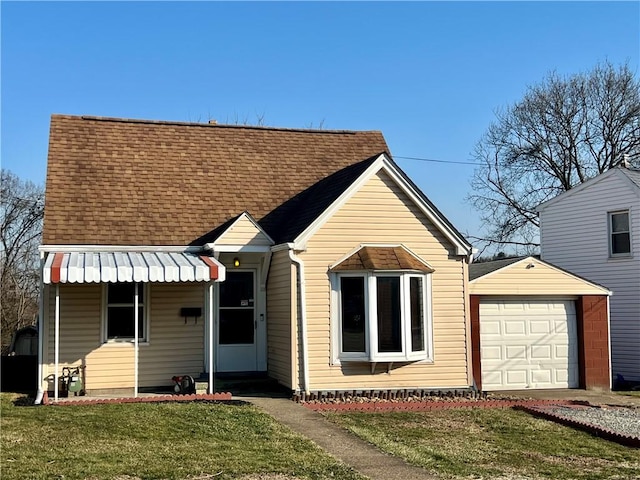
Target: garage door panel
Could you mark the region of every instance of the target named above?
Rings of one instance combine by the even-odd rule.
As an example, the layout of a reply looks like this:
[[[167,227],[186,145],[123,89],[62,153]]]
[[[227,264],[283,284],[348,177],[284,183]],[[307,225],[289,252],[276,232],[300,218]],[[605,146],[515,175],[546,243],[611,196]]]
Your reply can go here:
[[[523,360],[527,360],[527,349],[526,345],[512,345],[505,347],[505,359],[510,360],[516,360],[514,359]]]
[[[504,376],[506,385],[510,388],[514,388],[524,386],[527,384],[527,369],[512,369],[508,370]]]
[[[499,320],[493,320],[488,317],[486,322],[481,323],[480,328],[481,335],[488,337],[494,334],[498,338],[502,336],[501,324]]]
[[[502,371],[493,371],[491,372],[487,372],[485,376],[483,376],[483,385],[486,381],[486,387],[484,388],[491,389],[494,387],[499,387],[504,384],[504,380],[502,377]]]
[[[540,299],[502,299],[498,300],[483,300],[480,305],[480,328],[483,389],[490,390],[520,389],[529,388],[569,388],[578,386],[577,345],[575,308],[572,301]]]
[[[554,353],[555,351],[554,357],[558,359],[569,359],[569,346],[570,345],[567,344],[563,345],[555,345],[554,348]]]
[[[530,332],[533,334],[547,334],[552,331],[553,327],[548,320],[540,320],[532,319],[529,324],[530,326]]]
[[[531,382],[535,388],[539,388],[544,385],[552,385],[552,380],[553,374],[551,369],[542,369],[538,370],[531,370]]]
[[[525,321],[520,319],[517,320],[509,319],[504,323],[504,335],[522,335],[526,334],[526,328]]]
[[[552,359],[552,349],[550,345],[534,345],[530,347],[531,349],[531,360],[548,360]]]
[[[502,360],[503,356],[502,351],[502,346],[488,346],[481,349],[481,354],[482,354],[481,358],[483,361]]]

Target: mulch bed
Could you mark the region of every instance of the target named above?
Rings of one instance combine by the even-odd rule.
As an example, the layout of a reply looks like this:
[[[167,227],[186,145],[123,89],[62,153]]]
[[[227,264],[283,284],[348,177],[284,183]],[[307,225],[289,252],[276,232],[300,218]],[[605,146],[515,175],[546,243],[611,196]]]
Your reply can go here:
[[[400,400],[362,399],[350,399],[346,401],[337,402],[329,400],[317,400],[309,402],[303,402],[304,406],[312,410],[323,412],[379,412],[402,411],[427,411],[466,408],[512,408],[517,406],[572,405],[588,405],[587,402],[567,400],[532,400],[520,399],[470,400],[459,398],[449,399],[430,399],[414,400],[410,399]]]

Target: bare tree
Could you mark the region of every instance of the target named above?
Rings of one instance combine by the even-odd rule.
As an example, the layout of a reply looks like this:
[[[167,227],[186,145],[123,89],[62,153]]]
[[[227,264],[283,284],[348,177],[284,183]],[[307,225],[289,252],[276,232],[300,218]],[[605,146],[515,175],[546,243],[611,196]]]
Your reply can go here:
[[[38,247],[41,237],[44,206],[44,192],[43,188],[28,181],[24,181],[8,170],[2,169],[1,173],[0,210],[1,216],[0,287],[0,319],[2,347],[2,353],[6,353],[15,330],[27,325],[33,324],[38,308],[39,278],[40,273]]]
[[[476,146],[473,158],[480,163],[471,181],[473,192],[467,199],[480,212],[486,234],[480,237],[470,237],[485,247],[511,245],[516,251],[529,253],[538,247],[538,220],[536,209],[538,205],[607,170],[618,166],[627,156],[632,166],[640,167],[640,84],[626,64],[617,68],[605,61],[588,72],[563,77],[552,71],[541,83],[528,88],[522,100],[496,113],[496,119]]]

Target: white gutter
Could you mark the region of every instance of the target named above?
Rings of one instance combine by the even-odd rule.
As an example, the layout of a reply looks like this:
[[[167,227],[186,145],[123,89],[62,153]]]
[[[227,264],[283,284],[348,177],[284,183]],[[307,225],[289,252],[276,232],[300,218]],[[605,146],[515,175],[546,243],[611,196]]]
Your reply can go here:
[[[309,393],[310,389],[309,384],[308,357],[308,342],[307,333],[306,310],[306,286],[303,260],[296,256],[291,244],[288,251],[290,260],[298,265],[298,275],[300,282],[300,289],[299,293],[300,305],[300,322],[302,341],[302,353],[303,387],[305,393]]]
[[[55,311],[55,326],[54,349],[54,395],[54,399],[57,403],[59,395],[59,353],[60,331],[60,305],[59,284],[60,283],[56,284]]]
[[[141,285],[137,282],[135,283],[134,298],[134,397],[138,397],[139,371],[139,285]],[[146,316],[149,312],[144,312]]]
[[[613,384],[613,374],[612,376],[613,368],[612,363],[611,340],[610,317],[610,297],[611,293],[606,297],[607,305],[608,339],[608,349],[609,371],[609,388],[611,391]]]
[[[214,309],[213,305],[214,297],[214,284],[210,283],[208,287],[208,310],[207,314],[208,320],[208,371],[209,375],[208,394],[215,394],[214,375],[214,358],[213,354],[214,342]]]
[[[41,404],[44,396],[43,381],[43,363],[44,341],[44,294],[43,272],[44,260],[43,255],[41,255],[39,301],[38,326],[38,361],[37,384],[37,392],[34,404],[39,405]]]

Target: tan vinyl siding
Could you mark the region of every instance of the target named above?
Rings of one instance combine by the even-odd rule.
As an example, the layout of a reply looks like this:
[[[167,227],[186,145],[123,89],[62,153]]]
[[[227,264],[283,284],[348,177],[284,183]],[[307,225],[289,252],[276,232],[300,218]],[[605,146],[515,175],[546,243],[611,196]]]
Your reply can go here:
[[[292,266],[288,256],[288,251],[284,250],[273,253],[267,285],[267,363],[269,376],[275,379],[285,386],[292,388],[292,312],[291,308],[292,288]]]
[[[216,241],[216,245],[232,245],[255,246],[269,246],[272,244],[267,237],[258,229],[254,223],[249,220],[246,216],[242,216],[221,235]]]
[[[187,374],[197,377],[203,370],[204,352],[204,284],[152,284],[150,288],[148,335],[148,344],[141,343],[139,347],[139,387],[171,386],[171,376]],[[60,368],[69,365],[86,365],[86,386],[87,390],[126,388],[134,387],[134,344],[101,343],[102,321],[102,299],[103,285],[67,285],[60,285]],[[45,354],[45,377],[54,373],[54,358],[55,287],[48,287],[48,303]],[[180,314],[180,307],[199,307],[203,309],[203,316],[196,321],[192,318],[185,320]],[[54,389],[51,382],[49,388]]]
[[[379,172],[357,191],[316,233],[307,243],[307,250],[299,255],[305,262],[306,275],[310,390],[370,388],[434,388],[469,386],[467,363],[467,328],[465,320],[465,265],[463,257],[455,257],[455,249],[385,172]],[[387,374],[387,364],[379,364],[374,375],[369,363],[346,363],[332,366],[330,314],[330,288],[328,267],[363,243],[380,244],[403,244],[435,269],[432,275],[433,333],[433,363],[421,362],[405,364],[395,363]]]
[[[526,259],[476,279],[470,283],[470,293],[476,295],[567,295],[571,296],[588,295],[602,295],[607,293],[606,289],[597,287],[581,279],[533,259]]]

